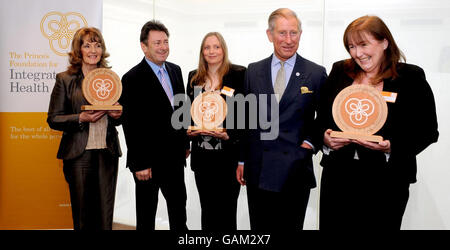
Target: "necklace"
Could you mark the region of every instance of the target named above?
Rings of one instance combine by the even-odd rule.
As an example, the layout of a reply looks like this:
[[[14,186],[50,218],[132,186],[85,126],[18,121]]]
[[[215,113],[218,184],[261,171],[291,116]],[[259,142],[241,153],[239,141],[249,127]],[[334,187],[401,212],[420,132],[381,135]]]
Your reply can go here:
[[[204,88],[206,92],[211,92],[218,91],[216,90],[219,85],[219,83],[212,84],[214,83],[209,79],[207,79],[204,85]]]

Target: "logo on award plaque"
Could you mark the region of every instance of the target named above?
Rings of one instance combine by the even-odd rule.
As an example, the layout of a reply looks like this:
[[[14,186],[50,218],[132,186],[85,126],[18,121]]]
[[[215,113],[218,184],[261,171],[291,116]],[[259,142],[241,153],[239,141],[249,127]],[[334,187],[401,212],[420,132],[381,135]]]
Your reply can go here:
[[[83,94],[86,99],[91,105],[84,105],[80,108],[83,110],[122,110],[122,106],[113,104],[117,102],[121,95],[122,91],[122,85],[119,77],[116,73],[109,69],[105,68],[97,68],[88,73],[82,83],[82,90]]]
[[[194,100],[191,107],[191,115],[195,125],[188,128],[191,130],[197,130],[220,131],[224,131],[224,128],[219,127],[223,122],[227,114],[227,105],[224,99],[221,97],[219,92],[205,92],[198,95]]]
[[[332,111],[333,117],[336,124],[343,132],[333,131],[331,133],[331,137],[335,137],[353,139],[359,139],[376,142],[382,142],[383,138],[374,134],[381,129],[385,122],[387,117],[388,111],[386,102],[380,92],[372,86],[358,84],[356,85],[352,85],[342,90],[336,97],[333,104]]]

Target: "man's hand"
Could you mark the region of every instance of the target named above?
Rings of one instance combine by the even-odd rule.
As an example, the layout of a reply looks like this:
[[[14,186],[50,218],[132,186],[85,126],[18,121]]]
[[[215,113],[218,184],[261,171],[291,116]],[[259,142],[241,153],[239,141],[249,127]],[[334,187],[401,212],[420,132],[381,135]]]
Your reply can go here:
[[[309,143],[304,142],[301,144],[301,148],[302,147],[306,149],[312,150],[314,149],[310,146],[312,145],[307,144]]]
[[[243,176],[244,176],[244,165],[240,164],[239,164],[236,171],[236,176],[237,180],[242,186],[246,185],[246,182]]]
[[[187,159],[188,158],[190,154],[190,150],[188,149],[186,149],[185,159],[186,158]]]
[[[149,168],[144,170],[138,171],[135,173],[137,179],[141,181],[146,181],[152,178],[152,173],[151,168]]]

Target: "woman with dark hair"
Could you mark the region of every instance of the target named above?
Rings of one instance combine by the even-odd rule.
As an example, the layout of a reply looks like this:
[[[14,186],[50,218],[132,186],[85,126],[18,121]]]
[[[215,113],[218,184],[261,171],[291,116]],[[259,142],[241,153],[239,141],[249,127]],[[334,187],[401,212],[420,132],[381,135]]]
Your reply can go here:
[[[239,194],[240,186],[235,177],[238,155],[239,131],[235,129],[228,129],[222,132],[216,131],[188,130],[188,135],[192,141],[191,160],[191,168],[194,172],[202,210],[201,221],[202,229],[211,231],[226,230],[236,230],[236,223],[237,201]],[[228,58],[228,52],[225,41],[219,32],[209,32],[204,38],[201,44],[198,69],[190,72],[187,87],[187,93],[192,102],[194,98],[195,88],[199,88],[203,92],[220,92],[225,87],[234,90],[234,95],[242,92],[244,83],[245,67],[231,64]],[[224,121],[224,128],[228,127]],[[229,105],[228,109],[235,108]],[[235,121],[233,128],[237,127]]]
[[[69,185],[74,230],[111,230],[112,228],[115,193],[117,178],[118,162],[121,152],[116,126],[120,125],[119,119],[123,111],[81,111],[81,106],[89,104],[83,96],[81,85],[84,78],[91,70],[98,68],[109,68],[106,59],[109,55],[106,51],[105,44],[101,33],[98,29],[85,27],[80,29],[75,33],[72,43],[72,47],[69,53],[69,66],[67,71],[57,74],[55,85],[52,92],[49,107],[47,122],[52,129],[63,131],[62,137],[56,158],[62,159],[65,178]]]
[[[400,62],[406,60],[397,46],[388,28],[380,18],[375,16],[363,16],[353,21],[346,29],[343,37],[344,45],[352,58],[334,63],[328,78],[320,93],[321,98],[317,119],[324,144],[321,164],[323,168],[320,195],[320,229],[364,228],[369,229],[400,229],[403,215],[408,201],[410,184],[415,183],[417,170],[416,155],[438,139],[437,120],[433,93],[425,77],[425,73],[420,67]],[[340,91],[349,85],[362,84],[371,86],[379,91],[396,93],[396,99],[387,103],[388,111],[387,120],[381,129],[376,133],[385,139],[378,143],[361,140],[335,138],[330,136],[331,131],[339,130],[333,119],[332,112],[333,101]]]

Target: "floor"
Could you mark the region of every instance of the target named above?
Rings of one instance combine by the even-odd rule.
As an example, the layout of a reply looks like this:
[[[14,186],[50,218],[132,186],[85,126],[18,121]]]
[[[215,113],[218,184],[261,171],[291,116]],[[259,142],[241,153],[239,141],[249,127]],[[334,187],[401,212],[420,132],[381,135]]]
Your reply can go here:
[[[136,230],[136,228],[137,227],[128,225],[124,224],[118,223],[113,223],[113,230]]]

